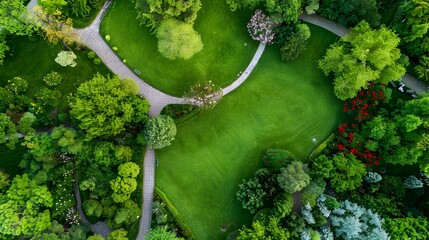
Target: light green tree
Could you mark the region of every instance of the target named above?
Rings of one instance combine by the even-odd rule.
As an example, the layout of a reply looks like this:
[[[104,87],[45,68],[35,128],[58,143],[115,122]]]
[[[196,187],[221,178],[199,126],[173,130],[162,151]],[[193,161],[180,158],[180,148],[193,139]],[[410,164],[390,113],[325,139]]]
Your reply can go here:
[[[148,146],[149,146],[155,149],[160,149],[165,147],[171,145],[171,143],[174,139],[177,132],[176,126],[173,119],[171,117],[164,115],[160,115],[162,116],[157,116],[150,118],[143,132],[145,138]]]
[[[29,17],[29,13],[25,5],[23,0],[10,0],[6,1],[0,1],[0,26],[2,27],[2,31],[6,31],[11,34],[18,35],[31,35],[35,31],[35,27],[32,23]]]
[[[301,190],[309,184],[311,179],[309,175],[303,170],[303,166],[302,162],[294,161],[284,168],[281,168],[280,172],[277,176],[277,179],[280,187],[284,189],[285,191],[289,193],[293,193]]]
[[[128,162],[120,165],[119,164],[118,170],[118,174],[123,177],[125,177],[136,178],[140,171],[140,169],[138,165],[132,162]]]
[[[335,174],[331,174],[330,177],[331,186],[338,192],[343,192],[356,189],[362,184],[363,178],[366,174],[366,169],[364,164],[357,160],[355,156],[351,154],[344,155],[342,152],[340,155],[334,156],[332,160],[333,164],[333,170]]]
[[[113,201],[119,203],[124,202],[130,198],[130,194],[136,190],[137,184],[136,179],[132,178],[124,177],[118,177],[110,182],[110,186],[113,191],[112,197]]]
[[[19,121],[17,126],[17,130],[21,133],[26,134],[36,131],[32,127],[33,123],[36,121],[36,117],[33,113],[29,112],[25,112],[24,114]]]
[[[161,22],[161,23],[157,30],[156,36],[158,39],[158,50],[161,54],[167,58],[172,60],[179,59],[183,59],[187,60],[203,49],[203,44],[200,35],[194,30],[192,25],[185,23],[172,19],[168,19]]]
[[[9,49],[9,47],[7,46],[4,34],[0,34],[0,67],[3,63],[4,59],[6,55],[5,55],[6,53]]]
[[[113,231],[108,235],[107,240],[128,240],[127,236],[126,238],[127,232],[127,231],[122,228],[118,229],[114,231]]]
[[[105,238],[103,236],[96,234],[95,235],[88,237],[87,240],[105,240]]]
[[[16,128],[10,117],[3,113],[0,113],[0,144],[1,144],[5,143],[8,148],[13,149],[15,148],[15,144],[17,143],[18,139],[16,134],[17,134]]]
[[[352,29],[350,33],[343,37],[337,42],[330,46],[325,55],[319,62],[319,66],[326,75],[333,73],[334,77],[334,91],[337,97],[343,100],[355,97],[358,91],[367,87],[370,81],[383,84],[393,81],[399,81],[405,73],[405,63],[404,58],[397,47],[400,40],[394,32],[384,27],[379,29],[372,29],[366,21],[362,21],[356,27]]]
[[[79,127],[87,133],[86,138],[93,138],[103,136],[109,136],[118,134],[126,129],[127,124],[136,123],[143,123],[147,120],[147,116],[149,107],[146,100],[138,96],[131,95],[126,90],[125,92],[118,76],[111,77],[107,77],[97,74],[93,79],[80,85],[75,96],[74,101],[70,104],[71,110],[69,114],[79,122]]]
[[[41,233],[51,225],[50,213],[47,208],[52,207],[53,203],[52,196],[47,187],[37,185],[35,181],[30,179],[26,173],[25,175],[15,177],[10,187],[4,195],[0,195],[0,222],[2,223],[0,226],[0,232],[7,235],[30,237]]]
[[[77,17],[81,16],[82,17],[83,17],[89,14],[91,9],[91,8],[89,5],[87,0],[68,0],[67,2],[70,7],[72,14],[73,14]]]
[[[10,182],[9,179],[9,175],[1,170],[0,171],[0,193],[4,191],[2,190],[6,190],[6,187],[9,186]]]
[[[160,226],[152,229],[149,232],[145,237],[146,240],[158,240],[162,239],[175,240],[180,240],[183,238],[178,238],[174,232],[169,231],[166,225],[162,226]]]

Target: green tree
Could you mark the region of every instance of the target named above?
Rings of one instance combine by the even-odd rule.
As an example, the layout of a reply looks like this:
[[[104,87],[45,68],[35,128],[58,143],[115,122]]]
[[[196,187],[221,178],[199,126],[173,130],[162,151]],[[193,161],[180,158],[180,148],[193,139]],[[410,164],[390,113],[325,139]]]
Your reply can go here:
[[[0,171],[0,193],[4,191],[2,190],[5,190],[8,185],[9,187],[10,182],[9,179],[9,175],[1,170]]]
[[[370,81],[377,83],[385,84],[391,81],[398,81],[405,73],[404,59],[397,47],[400,40],[394,32],[384,27],[376,30],[371,29],[367,22],[362,21],[345,36],[341,38],[339,42],[332,44],[324,56],[319,62],[319,66],[326,75],[333,73],[334,77],[334,91],[337,97],[343,100],[355,97],[358,91],[367,87]]]
[[[32,126],[35,121],[36,121],[36,117],[33,113],[29,112],[25,112],[24,114],[19,121],[17,126],[17,130],[21,133],[26,134],[31,133],[35,131]]]
[[[302,162],[294,161],[284,168],[281,168],[280,172],[277,177],[278,182],[279,186],[287,192],[292,193],[302,190],[305,187],[310,183],[310,176],[303,170],[303,166]]]
[[[170,145],[172,141],[173,141],[177,131],[174,121],[171,117],[164,115],[156,116],[149,119],[143,133],[148,145],[149,146],[155,149],[160,149]]]
[[[273,172],[277,173],[280,172],[281,168],[285,167],[293,161],[297,160],[296,159],[295,155],[289,151],[280,149],[269,149],[265,154],[262,159],[266,168]]]
[[[18,94],[26,92],[28,88],[28,82],[24,79],[20,77],[14,77],[14,78],[7,81],[6,89],[7,89],[13,93],[16,94]]]
[[[280,51],[282,60],[287,61],[291,61],[296,59],[302,52],[306,50],[307,40],[310,38],[311,34],[309,27],[305,24],[297,24],[297,31],[292,33],[286,40],[284,44],[281,48]]]
[[[263,188],[258,178],[257,177],[253,177],[247,181],[243,179],[242,183],[239,185],[239,189],[236,194],[237,198],[241,203],[243,208],[248,210],[252,213],[254,213],[263,206],[264,206],[264,199],[266,195],[266,193]]]
[[[67,1],[63,0],[37,0],[37,5],[41,7],[45,12],[51,15],[61,11],[63,7],[67,5]]]
[[[103,207],[98,201],[91,199],[87,199],[83,204],[83,209],[86,215],[91,216],[100,217],[103,212]]]
[[[274,215],[280,218],[282,218],[291,213],[294,203],[294,201],[291,194],[286,192],[283,192],[279,194],[274,198],[274,204],[273,209]]]
[[[30,237],[41,233],[51,225],[50,214],[47,208],[52,207],[53,201],[52,196],[47,187],[37,185],[35,181],[30,179],[26,173],[25,175],[15,177],[10,187],[4,195],[0,195],[0,222],[3,222],[0,226],[0,232],[7,235],[18,236],[23,236]]]
[[[415,218],[409,217],[404,218],[389,218],[385,219],[385,221],[383,225],[390,237],[395,240],[404,239],[425,240],[429,234],[429,224],[426,218],[422,217]]]
[[[331,172],[333,172],[334,167],[332,161],[325,155],[321,155],[316,158],[313,159],[310,164],[310,174],[315,177],[318,178],[328,178],[331,176]]]
[[[16,128],[14,124],[11,120],[10,117],[3,113],[0,113],[0,144],[1,144],[5,143],[7,147],[13,150],[15,146],[18,141]]]
[[[137,220],[141,213],[140,209],[136,203],[130,199],[129,199],[123,203],[123,207],[118,209],[114,217],[114,220],[116,224],[123,224],[129,225],[137,221]]]
[[[0,34],[0,67],[3,63],[4,59],[6,55],[5,55],[6,53],[9,49],[9,47],[7,46],[4,34]]]
[[[126,238],[127,232],[127,231],[122,228],[115,230],[110,233],[107,238],[107,240],[128,240],[127,236]]]
[[[184,23],[173,19],[167,19],[162,21],[160,25],[157,30],[156,36],[158,39],[158,50],[161,54],[167,58],[173,60],[178,59],[183,59],[187,60],[203,49],[203,44],[200,36],[193,28],[191,24]]]
[[[237,240],[250,240],[265,239],[269,240],[271,239],[282,240],[286,240],[290,238],[290,233],[288,229],[281,226],[279,218],[272,216],[266,221],[262,222],[258,220],[252,223],[252,228],[248,228],[244,227],[240,230],[240,234]]]
[[[417,74],[417,76],[427,82],[429,81],[429,56],[424,56],[419,59],[419,63],[416,67],[415,65],[415,70]]]
[[[378,4],[376,0],[323,0],[321,4],[319,12],[322,16],[339,23],[344,26],[351,27],[355,26],[359,21],[364,20],[369,23],[373,26],[379,26],[381,17],[378,11],[377,6]]]
[[[142,123],[147,120],[148,106],[148,102],[144,99],[137,96],[130,95],[127,91],[124,91],[120,80],[118,76],[114,76],[113,78],[107,77],[97,74],[93,79],[80,85],[75,96],[74,100],[70,105],[71,109],[70,113],[79,123],[79,127],[87,132],[87,138],[116,135],[125,130],[127,124],[134,123]]]
[[[72,14],[73,14],[77,17],[81,16],[82,17],[88,15],[91,9],[91,8],[89,5],[87,0],[68,0],[67,2]]]
[[[201,8],[202,4],[201,4],[200,0],[189,0],[185,1],[179,0],[171,0],[167,1],[161,0],[136,0],[135,4],[138,14],[138,19],[140,19],[142,23],[154,29],[165,19],[173,19],[187,23],[192,25],[197,17],[197,13]]]
[[[32,23],[29,17],[29,13],[25,5],[23,0],[10,0],[6,1],[0,1],[0,26],[2,27],[2,31],[5,31],[11,34],[18,35],[31,35],[35,31],[35,27]]]
[[[63,151],[74,154],[77,154],[82,150],[83,146],[83,142],[81,138],[80,138],[75,130],[71,128],[67,128],[63,126],[58,127],[54,128],[51,134],[51,138],[56,141],[57,141],[58,145]]]
[[[149,232],[145,237],[146,240],[159,240],[163,239],[174,240],[179,240],[183,238],[178,238],[174,232],[169,231],[166,225],[162,226],[160,226],[152,229]]]
[[[117,178],[109,182],[112,190],[113,190],[112,198],[114,202],[121,203],[126,201],[130,198],[130,194],[135,191],[137,186],[137,182],[136,179],[132,178],[124,177],[120,177],[118,176]]]
[[[125,177],[136,178],[140,171],[140,169],[138,165],[132,162],[128,162],[120,165],[119,164],[118,170],[118,174],[123,177]]]
[[[317,199],[325,190],[326,188],[326,183],[324,180],[320,179],[315,179],[311,181],[309,185],[305,187],[302,191],[302,197],[301,201],[303,205],[307,204],[308,203],[312,207],[316,205]]]
[[[120,80],[123,87],[123,89],[129,93],[131,95],[137,95],[139,90],[139,86],[138,85],[133,79],[128,78],[124,78]]]
[[[357,188],[362,184],[363,178],[366,174],[366,169],[364,164],[357,160],[355,156],[351,154],[344,155],[342,152],[340,155],[334,156],[332,160],[333,166],[333,174],[330,175],[330,179],[331,185],[337,192],[344,192],[349,190],[353,190]]]
[[[105,238],[103,236],[96,234],[95,235],[88,237],[87,240],[105,240]]]

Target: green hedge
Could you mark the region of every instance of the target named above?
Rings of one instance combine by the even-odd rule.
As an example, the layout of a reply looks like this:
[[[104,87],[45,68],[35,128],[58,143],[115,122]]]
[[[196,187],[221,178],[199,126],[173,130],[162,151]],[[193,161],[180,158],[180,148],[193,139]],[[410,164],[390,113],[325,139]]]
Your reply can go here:
[[[173,215],[175,219],[177,224],[179,225],[182,230],[183,235],[184,235],[188,238],[186,239],[194,240],[196,239],[195,235],[190,228],[188,224],[188,222],[179,211],[169,200],[165,194],[164,192],[157,187],[155,187],[155,192],[166,205],[171,214]]]

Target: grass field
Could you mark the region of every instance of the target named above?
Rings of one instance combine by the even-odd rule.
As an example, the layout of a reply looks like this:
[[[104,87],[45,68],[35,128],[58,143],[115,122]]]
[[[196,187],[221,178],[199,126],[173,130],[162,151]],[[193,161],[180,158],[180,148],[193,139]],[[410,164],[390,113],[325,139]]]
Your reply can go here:
[[[0,86],[5,86],[8,80],[16,76],[26,79],[29,85],[27,95],[31,97],[42,87],[47,87],[43,81],[43,77],[52,71],[56,71],[62,74],[64,78],[63,82],[55,88],[61,91],[63,98],[60,106],[64,108],[67,104],[66,95],[71,92],[75,92],[76,88],[79,84],[92,78],[95,73],[99,72],[103,74],[107,74],[111,72],[102,64],[96,65],[86,56],[87,50],[78,51],[74,51],[77,56],[77,66],[73,68],[71,67],[62,67],[54,61],[58,53],[63,50],[61,44],[54,46],[50,45],[44,40],[38,37],[31,38],[31,42],[27,37],[14,37],[7,40],[8,44],[11,49],[8,53],[4,63],[0,68]]]
[[[242,179],[250,177],[259,166],[262,154],[269,148],[281,148],[291,150],[301,161],[306,161],[311,151],[331,133],[342,119],[342,103],[334,96],[332,83],[317,67],[317,62],[331,43],[335,41],[336,36],[318,27],[311,27],[312,34],[307,51],[294,62],[286,63],[280,60],[278,46],[268,46],[259,63],[247,81],[230,95],[225,96],[222,102],[211,111],[202,113],[194,119],[179,125],[177,138],[170,147],[156,152],[160,163],[156,173],[156,184],[167,196],[187,221],[198,239],[224,239],[227,233],[251,222],[251,215],[244,211],[236,199],[235,194]],[[221,231],[222,226],[227,229],[225,233]],[[313,136],[317,138],[316,144],[312,140]]]
[[[200,33],[204,46],[203,50],[188,61],[181,60],[173,61],[167,59],[157,51],[157,40],[155,36],[150,34],[150,29],[140,25],[136,18],[137,14],[132,4],[128,1],[114,1],[112,7],[104,19],[101,26],[101,32],[103,36],[109,34],[111,38],[109,45],[113,47],[118,47],[118,53],[120,57],[127,60],[128,67],[141,71],[140,77],[157,89],[176,96],[182,96],[192,84],[199,81],[210,80],[221,87],[225,87],[236,79],[238,73],[246,68],[256,50],[257,42],[250,39],[247,30],[246,25],[252,13],[248,12],[231,12],[224,0],[202,0],[202,8],[198,13],[198,17],[194,27]]]

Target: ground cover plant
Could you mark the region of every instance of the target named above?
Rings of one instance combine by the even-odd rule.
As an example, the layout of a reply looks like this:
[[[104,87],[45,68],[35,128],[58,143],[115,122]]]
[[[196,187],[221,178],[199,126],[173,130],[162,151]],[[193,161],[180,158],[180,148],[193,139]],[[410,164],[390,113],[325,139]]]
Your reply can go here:
[[[299,160],[305,160],[317,145],[312,139],[316,137],[318,142],[327,137],[341,117],[341,103],[335,99],[332,86],[315,65],[327,46],[337,38],[319,27],[311,27],[312,37],[309,41],[309,49],[314,49],[304,53],[295,61],[285,65],[280,58],[277,47],[268,47],[256,68],[248,80],[237,90],[224,98],[213,110],[199,114],[196,118],[178,125],[178,132],[174,144],[164,150],[157,151],[159,163],[156,174],[156,185],[166,194],[174,205],[187,221],[190,227],[199,239],[222,239],[230,230],[240,228],[242,224],[249,223],[250,215],[244,211],[235,197],[239,183],[256,169],[262,153],[269,148],[286,148],[295,154]],[[304,73],[299,66],[308,66]]]
[[[140,77],[148,83],[161,91],[177,96],[181,96],[190,89],[192,85],[198,82],[212,80],[216,86],[225,87],[236,79],[238,74],[246,68],[256,49],[257,43],[251,40],[246,29],[246,24],[252,13],[246,10],[240,14],[232,13],[226,3],[221,0],[214,1],[202,0],[203,7],[198,11],[198,15],[193,28],[201,35],[201,39],[204,46],[203,50],[187,61],[182,60],[170,61],[157,51],[157,38],[151,34],[150,28],[140,26],[140,22],[136,19],[137,14],[130,1],[114,1],[112,7],[106,15],[101,27],[101,34],[110,36],[109,46],[118,48],[117,53],[122,59],[126,59],[127,65],[132,69],[136,69],[141,72]]]

